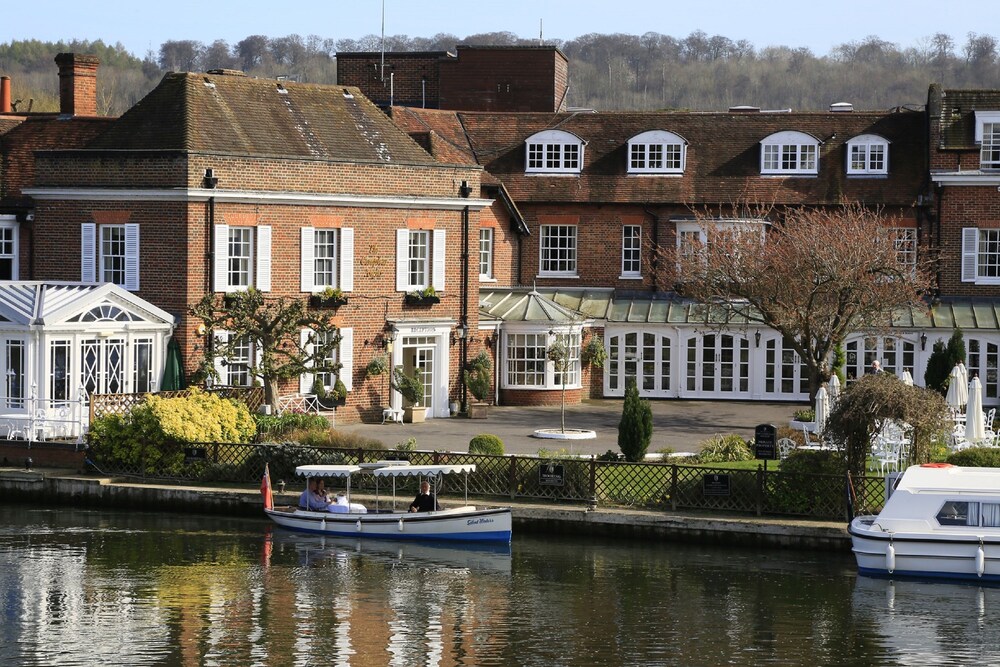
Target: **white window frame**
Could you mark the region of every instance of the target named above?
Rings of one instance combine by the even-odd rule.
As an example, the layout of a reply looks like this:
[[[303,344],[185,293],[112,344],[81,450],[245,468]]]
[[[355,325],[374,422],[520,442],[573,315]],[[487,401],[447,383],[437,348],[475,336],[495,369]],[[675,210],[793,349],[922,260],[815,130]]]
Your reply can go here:
[[[622,258],[620,279],[634,279],[642,277],[642,225],[627,224],[622,226]]]
[[[341,338],[339,343],[330,361],[341,364],[340,370],[335,374],[320,374],[324,383],[324,389],[328,391],[332,390],[338,377],[343,383],[347,392],[353,391],[353,327],[340,327],[337,331]],[[305,373],[300,376],[300,393],[307,394],[312,393],[316,373]],[[300,342],[303,348],[308,351],[311,347],[309,340],[314,333],[311,329],[301,329],[300,334]]]
[[[684,138],[672,132],[661,130],[650,130],[634,136],[627,143],[627,174],[683,174],[686,164],[686,150],[688,143]]]
[[[16,217],[0,215],[0,260],[9,260],[11,264],[11,275],[10,280],[19,280],[19,263],[18,259],[19,251],[19,225],[16,221]]]
[[[81,226],[81,282],[91,283],[102,282],[111,282],[130,291],[138,291],[140,287],[139,280],[139,254],[140,248],[139,225],[134,223],[99,225],[84,222]],[[105,252],[105,230],[123,230],[123,254],[118,256],[122,262],[122,274],[123,278],[122,282],[107,280],[106,271],[118,271],[106,265],[108,258]]]
[[[579,255],[579,249],[578,224],[544,224],[540,226],[539,239],[539,277],[578,277]],[[563,239],[572,239],[572,246],[560,247],[552,244],[553,240]],[[564,257],[551,256],[564,250],[568,255]],[[553,264],[557,268],[550,268]],[[567,233],[572,230],[571,234]]]
[[[582,332],[579,328],[559,327],[553,330],[532,328],[507,330],[504,334],[502,383],[504,388],[515,389],[561,389],[562,385],[554,363],[547,358],[548,347],[559,338],[569,338],[570,366],[567,371],[566,389],[576,389],[581,387],[581,344]]]
[[[990,170],[1000,169],[1000,111],[975,111],[975,141],[980,147],[980,168]]]
[[[445,290],[446,233],[445,229],[412,229],[405,228],[396,230],[396,290],[406,292],[422,290],[432,286],[437,293]],[[412,282],[411,259],[411,236],[416,233],[426,234],[428,241],[427,255],[426,259],[425,270],[426,281],[422,284],[416,284]]]
[[[98,243],[99,251],[99,269],[100,283],[111,283],[121,286],[125,281],[125,269],[126,253],[125,226],[120,224],[99,225],[98,231],[99,235]]]
[[[532,135],[525,140],[525,173],[560,174],[579,174],[582,170],[586,143],[582,139],[571,133],[561,130],[545,130]]]
[[[916,272],[918,247],[917,244],[917,227],[891,227],[886,229],[888,239],[893,245],[897,259],[900,265],[905,267],[912,274]]]
[[[494,281],[493,270],[493,264],[495,233],[492,227],[482,226],[479,232],[479,279],[482,281]]]
[[[961,281],[983,285],[1000,285],[1000,228],[981,228],[968,227],[962,229],[962,248]],[[991,275],[982,275],[987,268],[986,273]]]
[[[887,175],[889,167],[889,148],[890,142],[881,136],[872,134],[864,134],[850,139],[847,143],[847,175]],[[876,159],[880,154],[881,160]]]
[[[253,287],[263,292],[269,292],[271,288],[271,227],[263,225],[253,226],[231,226],[224,224],[217,224],[215,226],[214,291],[230,293],[241,291]],[[246,284],[232,282],[230,279],[233,274],[230,252],[230,231],[238,231],[242,234],[249,234],[249,254],[245,256],[247,277]]]
[[[300,229],[300,288],[302,292],[311,293],[320,292],[327,288],[335,288],[345,292],[354,291],[354,228],[326,228],[304,227]],[[317,258],[315,252],[317,235],[321,232],[334,234],[334,257]],[[329,283],[317,280],[317,268],[319,261],[333,261],[333,280]]]
[[[819,168],[819,151],[820,141],[811,135],[796,131],[783,131],[772,134],[761,141],[760,171],[761,175],[817,175]],[[795,167],[786,167],[785,162],[790,160],[794,163]]]

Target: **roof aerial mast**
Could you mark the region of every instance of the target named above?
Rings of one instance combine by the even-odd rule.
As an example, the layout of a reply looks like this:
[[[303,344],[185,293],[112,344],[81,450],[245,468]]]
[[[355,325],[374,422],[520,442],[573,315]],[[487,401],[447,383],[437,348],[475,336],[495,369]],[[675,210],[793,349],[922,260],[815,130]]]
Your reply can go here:
[[[384,60],[385,48],[385,0],[382,0],[381,7],[382,11],[381,20],[381,52],[380,75],[380,81],[384,82],[384,72],[385,64]]]

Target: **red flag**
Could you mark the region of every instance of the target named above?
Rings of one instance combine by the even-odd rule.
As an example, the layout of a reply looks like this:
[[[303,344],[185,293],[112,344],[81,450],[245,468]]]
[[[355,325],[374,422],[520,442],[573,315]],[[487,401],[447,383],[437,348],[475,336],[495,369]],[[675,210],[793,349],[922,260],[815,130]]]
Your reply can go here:
[[[266,509],[273,509],[273,499],[268,464],[265,464],[265,469],[262,480],[261,487],[261,493],[263,497],[264,507]]]

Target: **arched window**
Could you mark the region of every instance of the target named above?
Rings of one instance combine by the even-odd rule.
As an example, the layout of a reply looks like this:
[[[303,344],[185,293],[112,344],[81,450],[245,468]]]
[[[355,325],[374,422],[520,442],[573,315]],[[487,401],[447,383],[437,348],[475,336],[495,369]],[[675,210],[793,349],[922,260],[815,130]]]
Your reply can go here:
[[[627,169],[628,173],[682,174],[685,167],[687,141],[678,135],[671,132],[660,130],[651,130],[632,137],[628,142],[628,160]]]
[[[559,130],[545,130],[526,138],[526,173],[550,173],[579,174],[582,168],[585,142],[574,134]]]
[[[761,141],[761,175],[814,175],[818,173],[818,154],[819,140],[808,134],[796,131],[783,131],[770,135]]]
[[[889,141],[880,136],[872,134],[864,134],[850,139],[847,143],[847,175],[886,175],[888,171],[888,161]]]

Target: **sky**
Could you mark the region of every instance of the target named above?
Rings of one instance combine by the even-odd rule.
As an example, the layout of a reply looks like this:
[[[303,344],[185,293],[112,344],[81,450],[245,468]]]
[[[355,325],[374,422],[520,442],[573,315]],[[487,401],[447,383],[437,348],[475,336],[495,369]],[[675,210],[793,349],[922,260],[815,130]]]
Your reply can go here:
[[[697,30],[735,40],[748,39],[757,49],[774,45],[809,48],[817,56],[827,55],[834,46],[876,35],[903,48],[924,46],[931,35],[942,31],[954,39],[959,54],[969,32],[1000,34],[1000,24],[983,22],[983,18],[996,15],[995,0],[965,0],[952,4],[934,0],[843,0],[833,3],[808,0],[538,0],[309,0],[290,3],[271,0],[246,0],[238,3],[225,0],[168,0],[156,3],[131,0],[31,0],[6,3],[0,23],[0,43],[26,39],[46,41],[84,39],[122,45],[139,58],[168,40],[194,40],[207,44],[221,38],[233,45],[251,34],[278,38],[292,34],[336,39],[356,39],[369,34],[382,34],[382,2],[385,6],[385,34],[427,37],[446,32],[461,37],[477,33],[507,31],[524,38],[538,38],[540,27],[545,40],[568,40],[590,33],[621,33],[639,35],[650,31],[681,38]]]

